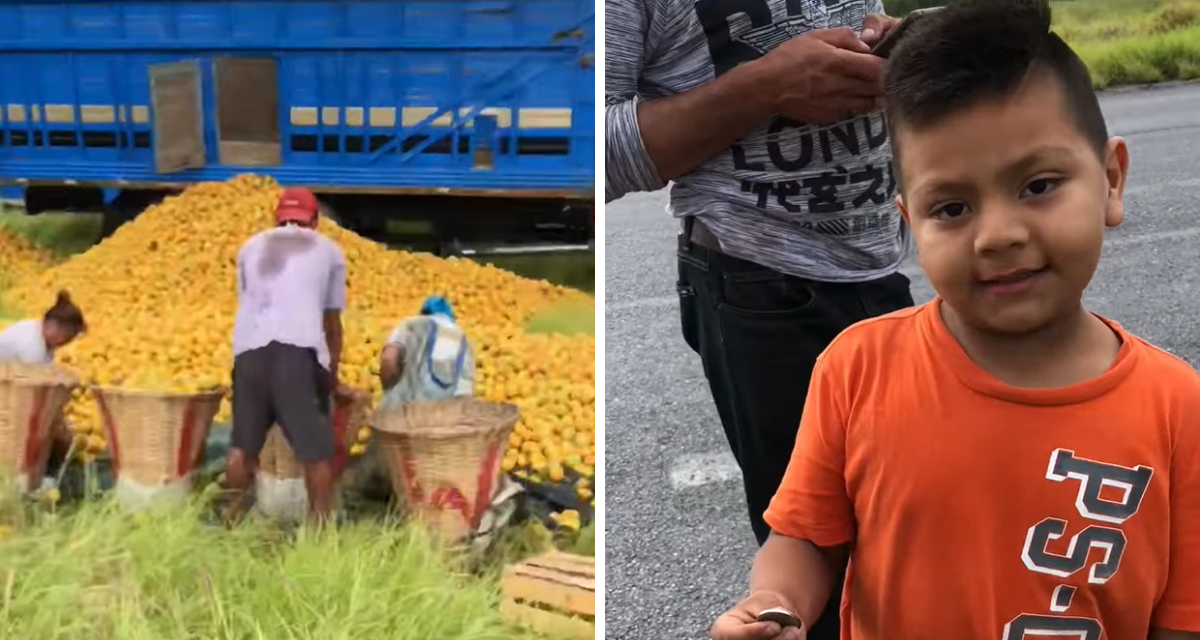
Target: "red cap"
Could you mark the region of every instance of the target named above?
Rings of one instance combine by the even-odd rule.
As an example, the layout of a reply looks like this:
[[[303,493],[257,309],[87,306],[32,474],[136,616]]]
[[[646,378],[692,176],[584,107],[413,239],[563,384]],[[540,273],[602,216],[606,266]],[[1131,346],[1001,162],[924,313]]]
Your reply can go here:
[[[318,204],[316,196],[309,190],[302,188],[285,188],[282,193],[275,215],[277,223],[295,222],[303,224],[314,224],[318,215]]]

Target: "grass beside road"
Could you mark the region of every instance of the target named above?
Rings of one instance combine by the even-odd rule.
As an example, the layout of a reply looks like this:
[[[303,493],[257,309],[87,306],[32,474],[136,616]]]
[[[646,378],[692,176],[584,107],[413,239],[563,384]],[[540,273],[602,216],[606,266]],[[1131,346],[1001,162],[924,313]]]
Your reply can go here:
[[[0,211],[0,228],[6,229],[29,239],[35,244],[61,258],[69,257],[85,250],[95,244],[101,232],[101,217],[97,214],[45,213],[34,216],[25,215],[23,211],[17,208],[8,208]]]
[[[1200,0],[1068,0],[1054,3],[1055,30],[1074,48],[1087,64],[1097,88],[1181,80],[1200,80]]]
[[[498,612],[497,559],[485,570],[466,571],[462,561],[439,549],[420,528],[366,522],[320,533],[301,530],[293,538],[267,522],[249,523],[231,530],[202,524],[199,508],[128,516],[107,501],[90,501],[55,514],[0,496],[0,637],[50,640],[86,638],[132,640],[332,640],[337,639],[546,640],[503,623]],[[516,536],[499,545],[502,553],[526,555],[538,548],[526,537]],[[595,554],[591,533],[588,540],[577,540],[571,551]]]

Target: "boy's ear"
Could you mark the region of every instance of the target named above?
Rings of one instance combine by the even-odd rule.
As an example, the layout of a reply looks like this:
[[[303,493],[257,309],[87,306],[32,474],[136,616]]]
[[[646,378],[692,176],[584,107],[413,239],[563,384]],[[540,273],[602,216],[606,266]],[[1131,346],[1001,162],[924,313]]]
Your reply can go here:
[[[1128,174],[1130,160],[1128,146],[1121,137],[1114,137],[1106,143],[1105,156],[1105,169],[1107,188],[1107,205],[1105,215],[1105,226],[1112,228],[1117,227],[1122,223],[1124,216],[1124,191]]]
[[[895,204],[906,224],[911,225],[910,215],[905,206],[902,195],[898,193],[895,197]]]

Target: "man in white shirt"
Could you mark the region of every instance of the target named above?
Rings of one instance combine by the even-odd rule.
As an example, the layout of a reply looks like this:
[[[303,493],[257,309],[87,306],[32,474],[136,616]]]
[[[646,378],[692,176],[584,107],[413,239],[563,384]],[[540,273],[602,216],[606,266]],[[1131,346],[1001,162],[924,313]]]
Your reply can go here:
[[[346,304],[346,260],[340,247],[317,231],[318,209],[316,197],[306,189],[284,189],[276,214],[277,227],[255,235],[240,250],[237,263],[239,305],[233,339],[233,435],[226,481],[234,499],[230,515],[236,518],[244,508],[243,497],[253,477],[268,429],[278,422],[304,471],[311,513],[317,521],[324,521],[333,509],[333,464],[335,446],[330,419],[332,394],[337,390],[337,370],[342,348],[341,312]]]

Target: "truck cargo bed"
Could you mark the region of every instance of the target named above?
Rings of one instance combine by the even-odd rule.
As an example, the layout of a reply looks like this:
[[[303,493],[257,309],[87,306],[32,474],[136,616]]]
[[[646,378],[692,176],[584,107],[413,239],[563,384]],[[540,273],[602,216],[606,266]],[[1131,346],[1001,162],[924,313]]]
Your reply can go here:
[[[594,6],[590,0],[450,0],[413,2],[390,0],[141,1],[135,2],[0,0],[0,183],[90,185],[123,188],[175,187],[252,172],[272,175],[281,182],[327,192],[407,193],[590,197],[594,186],[595,75],[592,67]]]

